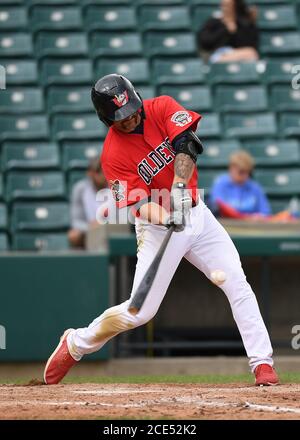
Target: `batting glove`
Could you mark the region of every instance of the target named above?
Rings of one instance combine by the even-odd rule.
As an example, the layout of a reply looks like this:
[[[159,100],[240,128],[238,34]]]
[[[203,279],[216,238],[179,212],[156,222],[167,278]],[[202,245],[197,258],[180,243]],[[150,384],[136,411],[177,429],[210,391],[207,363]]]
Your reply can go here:
[[[167,219],[165,225],[168,229],[169,228],[172,226],[174,226],[174,232],[180,232],[184,230],[185,226],[185,220],[183,215],[182,212],[177,211],[173,211]]]
[[[186,187],[186,183],[179,182],[174,184],[173,183],[171,190],[171,210],[173,211],[177,211],[182,212],[183,215],[187,214],[187,213],[192,207],[192,199],[189,192]]]

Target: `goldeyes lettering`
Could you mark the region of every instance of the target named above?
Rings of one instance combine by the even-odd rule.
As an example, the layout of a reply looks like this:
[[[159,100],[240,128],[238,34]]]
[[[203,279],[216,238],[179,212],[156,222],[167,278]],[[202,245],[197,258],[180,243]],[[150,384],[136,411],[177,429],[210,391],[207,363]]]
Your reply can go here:
[[[137,167],[137,171],[139,175],[144,181],[148,185],[150,185],[153,178],[155,176],[168,164],[174,160],[175,155],[168,137],[160,145],[150,152],[148,153],[147,157],[140,161]]]

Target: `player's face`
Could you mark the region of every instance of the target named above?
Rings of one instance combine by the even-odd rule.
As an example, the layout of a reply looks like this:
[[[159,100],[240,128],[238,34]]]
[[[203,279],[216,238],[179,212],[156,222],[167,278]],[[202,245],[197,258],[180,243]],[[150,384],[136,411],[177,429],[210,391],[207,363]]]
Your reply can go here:
[[[115,121],[113,124],[116,129],[124,133],[129,133],[133,131],[139,125],[141,121],[141,117],[138,111],[124,119],[119,121]]]
[[[238,184],[242,184],[247,181],[250,175],[250,174],[249,170],[240,166],[236,164],[231,164],[229,170],[231,177],[234,182]]]

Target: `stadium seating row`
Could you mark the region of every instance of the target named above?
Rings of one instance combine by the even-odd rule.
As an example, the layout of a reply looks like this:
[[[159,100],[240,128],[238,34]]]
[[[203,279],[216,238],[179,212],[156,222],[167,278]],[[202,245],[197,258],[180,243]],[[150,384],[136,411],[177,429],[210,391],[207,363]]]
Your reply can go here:
[[[191,7],[187,4],[177,5],[141,5],[136,9],[135,5],[86,5],[81,9],[80,4],[76,6],[64,5],[49,5],[35,5],[28,11],[26,6],[7,6],[1,5],[0,12],[0,30],[25,30],[30,26],[33,32],[44,30],[80,30],[84,28],[87,32],[100,29],[105,30],[132,30],[138,28],[142,31],[155,30],[192,30],[196,31],[212,16],[218,18],[221,14],[220,6],[214,4],[208,5],[202,4]],[[297,7],[293,3],[280,5],[266,3],[258,6],[258,27],[263,30],[292,30],[300,28],[297,18]]]
[[[65,200],[67,196],[65,177],[64,173],[57,171],[49,171],[45,172],[39,171],[12,171],[7,173],[5,180],[5,189],[1,181],[1,187],[0,198],[4,197],[7,202],[11,202],[17,200],[37,200],[41,199],[50,200]],[[267,194],[274,196],[288,196],[296,194],[300,194],[300,170],[296,168],[282,168],[277,170],[273,169],[259,169],[255,171],[255,177],[263,186]],[[215,177],[225,170],[213,169],[215,170],[200,170],[199,175],[199,188],[205,188],[209,191]],[[75,182],[82,178],[86,174],[82,171],[77,170],[68,172],[68,193]]]
[[[66,141],[62,143],[62,154],[57,143],[26,141],[17,142],[9,141],[3,143],[1,158],[1,168],[3,172],[13,170],[61,170],[68,171],[78,169],[86,170],[89,160],[98,157],[102,149],[102,143],[98,142],[94,142]],[[294,139],[285,140],[271,139],[264,139],[246,140],[243,142],[233,139],[231,140],[212,140],[204,142],[205,148],[203,153],[199,158],[199,168],[212,168],[225,167],[228,163],[229,157],[232,152],[242,148],[250,152],[254,158],[257,166],[269,167],[286,166],[300,166],[300,149],[299,142]]]
[[[185,31],[147,31],[142,38],[140,33],[132,32],[110,32],[93,32],[89,38],[85,32],[57,31],[49,32],[45,31],[39,32],[34,41],[31,33],[21,32],[0,32],[0,57],[36,57],[40,59],[47,57],[71,57],[80,56],[85,57],[90,56],[96,58],[100,56],[146,56],[150,58],[156,56],[196,56],[196,45],[194,33]],[[299,45],[300,41],[300,31],[261,32],[260,51],[262,55],[272,57],[280,55],[300,55]]]
[[[279,84],[290,84],[292,80],[300,71],[300,57],[287,60],[275,60],[261,61],[257,63],[223,63],[206,66],[198,58],[188,58],[154,59],[150,66],[146,59],[138,58],[127,58],[126,60],[101,58],[95,65],[94,71],[90,61],[83,59],[70,59],[66,60],[52,59],[45,59],[38,68],[36,61],[21,59],[2,59],[1,63],[5,69],[7,85],[17,85],[21,86],[41,84],[46,87],[52,85],[90,85],[94,80],[111,72],[126,75],[134,84],[175,85],[228,84],[262,84],[266,85]]]
[[[53,116],[49,131],[48,117],[43,115],[15,116],[3,115],[0,119],[0,142],[11,140],[47,140],[51,137],[57,141],[82,139],[80,140],[89,140],[104,139],[106,132],[105,126],[100,124],[94,113],[87,114],[57,114]],[[298,136],[300,135],[300,120],[299,111],[292,112],[281,112],[278,116],[278,122],[275,113],[270,112],[250,113],[227,113],[222,117],[217,113],[202,113],[203,118],[198,127],[198,133],[202,139],[223,137],[228,138],[247,138],[270,137],[277,136],[280,138]]]
[[[300,107],[300,89],[294,89],[289,85],[273,85],[269,91],[262,85],[245,85],[218,85],[213,87],[196,85],[189,86],[179,85],[164,86],[158,87],[157,92],[152,88],[138,89],[145,100],[150,91],[152,96],[159,95],[168,95],[172,96],[186,107],[198,111],[209,111],[216,110],[220,112],[236,112],[267,111],[270,107],[274,111],[298,111]],[[91,97],[90,99],[91,88],[87,86],[59,86],[52,86],[47,90],[45,103],[43,89],[35,87],[14,87],[1,92],[0,113],[5,114],[42,113],[46,109],[50,115],[57,113],[86,113],[92,110]]]

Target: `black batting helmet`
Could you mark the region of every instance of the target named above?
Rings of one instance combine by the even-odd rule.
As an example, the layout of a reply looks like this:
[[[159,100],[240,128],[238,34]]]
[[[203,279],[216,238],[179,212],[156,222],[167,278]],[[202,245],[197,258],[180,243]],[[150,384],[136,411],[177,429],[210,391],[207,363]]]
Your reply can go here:
[[[93,88],[92,87],[91,97],[99,119],[109,127],[114,121],[118,121],[126,118],[136,112],[137,110],[142,109],[142,117],[143,115],[143,104],[141,96],[136,92],[131,82],[123,76],[116,74],[109,74],[99,79]]]

